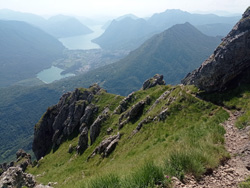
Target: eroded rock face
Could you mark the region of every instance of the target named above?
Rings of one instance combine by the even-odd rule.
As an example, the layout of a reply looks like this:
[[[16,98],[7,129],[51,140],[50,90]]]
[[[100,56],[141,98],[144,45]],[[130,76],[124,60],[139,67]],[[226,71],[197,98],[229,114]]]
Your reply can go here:
[[[188,85],[193,84],[203,90],[209,92],[220,91],[228,89],[229,87],[236,86],[244,81],[250,82],[250,76],[249,78],[250,70],[250,6],[243,15],[241,20],[237,23],[229,34],[223,39],[221,44],[217,48],[211,56],[197,69],[187,75],[185,79],[182,80],[182,83]]]
[[[41,185],[42,184],[37,184],[33,175],[26,173],[23,172],[22,168],[18,167],[9,167],[8,170],[3,173],[0,177],[0,187],[3,188],[21,188],[25,186],[25,187],[32,188],[52,188],[51,186]]]
[[[105,139],[100,143],[98,147],[96,147],[94,151],[92,153],[88,158],[88,159],[95,156],[96,154],[100,154],[102,157],[106,157],[113,152],[116,147],[117,143],[118,145],[118,141],[119,141],[121,136],[119,132],[118,131],[117,135],[111,136]]]
[[[121,114],[121,113],[126,111],[128,107],[128,105],[134,98],[134,92],[131,93],[125,98],[120,102],[119,106],[115,109],[114,114]]]
[[[31,188],[35,187],[36,183],[33,176],[29,174],[23,172],[21,168],[19,167],[10,167],[9,169],[0,176],[0,187],[3,188],[14,188],[12,187],[20,188],[24,186]]]
[[[143,85],[142,89],[144,90],[148,89],[157,85],[164,85],[166,84],[164,80],[163,79],[163,75],[156,74],[155,76],[147,80],[143,83]]]
[[[109,109],[107,108],[101,113],[103,114],[99,115],[90,127],[90,137],[91,145],[93,144],[96,139],[99,135],[100,134],[101,126],[104,121],[106,121],[107,117],[108,117],[108,113]]]
[[[77,151],[80,155],[81,154],[88,148],[88,129],[89,128],[85,127],[80,134],[78,142]]]
[[[35,155],[38,160],[42,157],[52,148],[56,148],[62,143],[64,139],[71,135],[75,132],[81,133],[87,125],[88,128],[92,123],[93,115],[97,113],[98,109],[95,105],[91,104],[94,96],[102,89],[96,84],[87,89],[77,89],[73,92],[64,94],[61,98],[57,105],[50,107],[35,127],[34,135],[34,139],[32,148]],[[86,148],[82,146],[78,149],[81,149],[81,147]]]
[[[131,110],[130,110],[121,116],[119,120],[119,129],[124,128],[122,127],[126,124],[130,121],[132,121],[138,118],[139,118],[143,111],[144,107],[146,103],[146,102],[142,100],[143,101],[140,101],[131,107]]]
[[[22,171],[25,171],[29,164],[30,166],[32,163],[31,159],[31,155],[27,153],[22,149],[19,149],[16,153],[16,161],[13,161],[8,164],[9,163],[6,163],[0,164],[0,176],[6,171],[10,168],[13,167],[17,167],[21,168]]]

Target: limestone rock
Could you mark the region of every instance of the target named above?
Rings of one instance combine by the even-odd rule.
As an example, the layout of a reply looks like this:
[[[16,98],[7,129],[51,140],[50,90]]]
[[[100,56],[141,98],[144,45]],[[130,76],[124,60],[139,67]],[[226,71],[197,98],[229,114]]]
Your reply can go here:
[[[241,20],[237,23],[229,34],[223,39],[221,44],[217,48],[211,56],[197,69],[187,75],[182,81],[182,83],[188,85],[193,84],[199,88],[208,92],[212,92],[225,90],[231,87],[236,86],[243,82],[250,82],[250,18],[250,8],[248,8],[243,15]]]
[[[86,125],[89,128],[91,124],[91,119],[94,113],[96,113],[98,111],[98,107],[92,104],[89,104],[86,108],[84,113],[80,120],[81,127],[80,128],[80,132],[82,132],[82,130]]]
[[[16,156],[17,160],[16,161],[16,166],[21,168],[24,172],[25,171],[29,164],[30,166],[32,163],[31,159],[31,155],[26,153],[24,150],[21,149],[17,151]],[[11,165],[9,166],[15,166],[13,165],[15,164]]]
[[[35,181],[33,176],[29,174],[23,172],[21,168],[19,167],[10,167],[9,169],[0,176],[0,187],[3,188],[14,188],[12,187],[20,188],[24,186],[31,188],[35,187],[36,182]]]
[[[114,114],[121,114],[121,113],[126,111],[128,107],[128,104],[133,100],[134,96],[134,92],[131,93],[125,98],[120,102],[119,106],[115,109]]]
[[[143,100],[141,101],[140,101],[131,107],[131,109],[126,113],[121,116],[119,120],[119,129],[120,129],[126,124],[130,121],[132,121],[136,119],[142,114],[144,107],[144,106],[146,102]]]
[[[95,148],[95,149],[92,153],[88,158],[88,159],[95,156],[96,154],[100,154],[102,157],[106,157],[111,153],[113,152],[121,136],[120,133],[117,133],[117,135],[111,136],[101,142],[97,148]]]
[[[143,83],[142,89],[144,90],[148,89],[157,85],[164,85],[166,84],[164,80],[163,79],[163,75],[156,74],[155,76],[147,80]]]
[[[106,121],[106,120],[108,116],[108,110],[106,109],[101,113],[103,114],[99,115],[90,127],[90,137],[91,145],[93,144],[96,139],[99,135],[100,134],[101,126],[104,121]]]
[[[81,154],[88,148],[88,129],[89,128],[85,127],[80,134],[78,142],[77,151],[80,155]]]
[[[81,132],[87,124],[88,128],[91,125],[94,114],[97,113],[98,109],[95,105],[91,104],[91,102],[95,96],[102,90],[97,84],[93,84],[89,89],[75,89],[75,91],[64,94],[60,99],[57,105],[50,107],[43,116],[40,121],[36,124],[34,132],[34,139],[32,148],[35,155],[38,160],[46,154],[51,148],[55,148],[59,146],[68,136],[76,132],[82,133]]]

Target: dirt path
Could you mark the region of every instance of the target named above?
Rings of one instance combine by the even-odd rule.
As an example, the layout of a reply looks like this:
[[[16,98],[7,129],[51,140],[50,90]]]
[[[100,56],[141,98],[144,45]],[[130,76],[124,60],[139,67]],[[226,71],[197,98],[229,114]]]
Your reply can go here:
[[[225,146],[227,150],[231,155],[231,159],[225,162],[225,164],[219,167],[212,172],[211,175],[203,176],[199,182],[196,182],[193,177],[187,177],[186,184],[181,183],[178,179],[174,178],[173,179],[174,184],[174,188],[216,188],[237,188],[239,183],[245,179],[250,176],[250,139],[249,141],[250,126],[242,130],[237,129],[235,126],[236,119],[240,116],[240,112],[237,111],[234,113],[224,108],[230,115],[229,119],[222,124],[226,130],[225,139]]]

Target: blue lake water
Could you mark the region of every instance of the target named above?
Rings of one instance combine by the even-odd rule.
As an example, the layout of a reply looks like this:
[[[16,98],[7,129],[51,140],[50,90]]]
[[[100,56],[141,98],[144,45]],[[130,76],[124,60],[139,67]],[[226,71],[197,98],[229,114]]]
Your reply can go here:
[[[103,26],[101,25],[95,25],[97,26],[88,27],[95,32],[86,35],[72,36],[74,37],[60,38],[59,40],[65,47],[71,50],[81,49],[83,50],[96,49],[100,49],[100,46],[97,44],[90,41],[100,36],[104,31],[101,27]]]
[[[100,36],[105,31],[101,28],[102,26],[103,25],[98,25],[96,26],[90,27],[94,32],[90,34],[64,38],[60,38],[59,41],[61,41],[65,47],[71,50],[81,49],[82,50],[96,49],[100,49],[100,46],[97,44],[90,41]],[[54,81],[59,80],[63,78],[71,76],[76,76],[73,74],[67,74],[63,75],[59,74],[64,70],[57,67],[52,66],[51,68],[43,70],[37,74],[37,78],[41,80],[46,83],[50,83]]]
[[[51,83],[56,80],[59,80],[63,78],[71,76],[76,76],[73,74],[67,74],[63,75],[59,74],[64,70],[57,67],[53,66],[51,68],[47,69],[46,69],[42,71],[37,74],[37,78],[44,82],[45,83]]]

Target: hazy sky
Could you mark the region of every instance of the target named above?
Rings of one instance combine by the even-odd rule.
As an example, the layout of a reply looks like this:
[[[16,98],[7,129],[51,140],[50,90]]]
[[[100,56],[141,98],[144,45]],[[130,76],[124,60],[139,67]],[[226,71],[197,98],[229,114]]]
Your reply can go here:
[[[82,16],[90,17],[98,15],[117,16],[123,15],[128,13],[132,13],[140,17],[150,16],[154,13],[158,12],[162,12],[168,9],[179,9],[191,12],[198,11],[214,12],[217,11],[225,11],[233,13],[243,13],[246,8],[250,5],[250,0],[0,0],[0,9],[5,8],[25,12],[29,12],[42,15],[61,14],[70,14]]]

